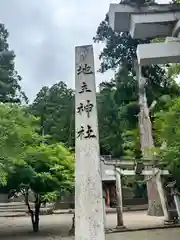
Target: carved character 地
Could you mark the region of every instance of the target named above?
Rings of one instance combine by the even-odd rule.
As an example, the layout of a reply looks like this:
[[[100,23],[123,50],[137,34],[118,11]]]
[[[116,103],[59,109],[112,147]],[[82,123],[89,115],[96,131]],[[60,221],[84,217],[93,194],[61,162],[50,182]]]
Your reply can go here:
[[[85,66],[81,65],[77,68],[77,75],[79,75],[83,73],[84,74],[93,74],[92,67],[87,65],[88,64],[84,64],[84,65]]]

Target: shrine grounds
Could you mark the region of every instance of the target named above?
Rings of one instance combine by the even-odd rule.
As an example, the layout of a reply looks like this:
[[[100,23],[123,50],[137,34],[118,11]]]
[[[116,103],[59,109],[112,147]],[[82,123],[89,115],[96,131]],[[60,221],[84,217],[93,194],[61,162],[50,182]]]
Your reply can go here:
[[[179,240],[180,234],[180,229],[161,229],[161,230],[141,231],[136,232],[116,233],[106,235],[106,240],[168,240],[170,239],[175,240]],[[72,237],[68,237],[52,236],[48,235],[44,236],[39,236],[27,236],[17,237],[13,237],[13,240],[33,240],[31,239],[38,240],[74,240],[74,238]],[[0,239],[5,240],[12,240],[12,238],[10,237],[3,237]]]
[[[0,217],[0,239],[9,240],[32,240],[30,239],[39,240],[54,240],[59,239],[68,240],[72,240],[75,238],[67,236],[71,226],[72,214],[58,214],[56,215],[52,215],[40,216],[40,232],[37,234],[32,233],[32,229],[30,219],[28,216],[23,217],[19,217],[9,218]],[[142,231],[135,231],[114,233],[110,233],[106,235],[106,240],[116,240],[120,239],[125,240],[152,240],[170,240],[168,239],[179,240],[180,238],[180,228],[172,228],[170,229],[157,229]],[[151,217],[146,215],[146,212],[142,211],[137,212],[128,212],[124,213],[124,224],[130,229],[138,229],[146,227],[156,228],[157,227],[163,227],[163,217]],[[116,214],[107,214],[107,227],[111,229],[115,228],[116,224]]]

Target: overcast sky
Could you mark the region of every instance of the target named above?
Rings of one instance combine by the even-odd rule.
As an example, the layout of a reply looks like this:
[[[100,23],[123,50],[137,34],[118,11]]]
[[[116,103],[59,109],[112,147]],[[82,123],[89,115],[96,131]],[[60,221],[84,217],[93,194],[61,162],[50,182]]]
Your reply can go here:
[[[43,85],[51,85],[59,81],[65,81],[69,87],[74,87],[74,48],[78,45],[85,45],[93,43],[92,38],[95,34],[99,23],[103,20],[108,10],[110,3],[118,3],[119,0],[41,0],[0,0],[0,21],[5,24],[10,34],[9,40],[10,48],[14,50],[16,55],[16,68],[23,79],[22,86],[31,101]],[[110,71],[109,73],[103,74],[98,73],[96,77],[97,84],[104,80],[108,80],[114,74]],[[94,45],[95,59],[95,64],[97,70],[99,66],[98,55],[102,47],[102,46],[98,44]]]

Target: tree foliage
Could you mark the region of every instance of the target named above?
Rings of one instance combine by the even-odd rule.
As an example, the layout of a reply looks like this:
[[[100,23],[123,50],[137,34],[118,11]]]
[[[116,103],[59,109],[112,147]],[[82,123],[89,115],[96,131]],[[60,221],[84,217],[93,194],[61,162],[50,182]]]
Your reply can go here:
[[[112,149],[119,147],[120,151],[117,153],[120,155],[125,154],[123,146],[127,146],[126,141],[127,136],[126,131],[133,131],[138,128],[138,115],[139,111],[138,96],[138,84],[133,67],[133,63],[136,58],[136,50],[138,44],[149,43],[153,40],[151,39],[147,39],[143,40],[139,39],[132,39],[129,33],[124,32],[120,33],[114,32],[110,27],[108,21],[108,17],[107,14],[105,20],[101,22],[97,29],[96,35],[93,40],[97,43],[104,43],[105,45],[99,57],[101,61],[101,65],[100,72],[104,72],[110,69],[117,70],[114,79],[107,83],[102,83],[100,86],[100,92],[97,97],[103,98],[99,115],[100,116],[100,139],[102,144],[104,142],[106,134],[111,140],[107,142],[111,144],[111,152],[115,152]],[[152,65],[154,66],[147,66],[143,67],[142,72],[144,76],[147,80],[146,89],[148,104],[150,106],[154,100],[158,101],[163,96],[169,96],[173,98],[179,95],[180,91],[179,85],[174,80],[174,78],[170,77],[167,73],[166,67],[164,66]],[[115,140],[116,144],[112,147],[112,136],[116,136],[120,141]],[[160,110],[163,104],[156,106],[156,110]],[[108,107],[111,103],[109,114],[107,112]],[[101,132],[101,129],[104,129],[104,136]],[[116,131],[113,130],[113,126],[115,126]],[[128,1],[128,4],[132,3],[132,1]],[[101,110],[103,105],[104,105],[103,111]],[[111,126],[110,122],[114,123]],[[111,118],[113,115],[113,122]],[[107,143],[106,146],[110,148]],[[140,145],[136,144],[134,145],[138,146]]]
[[[30,107],[30,112],[41,119],[41,129],[43,129],[44,134],[50,135],[49,142],[50,143],[62,142],[68,146],[74,146],[74,92],[71,88],[70,90],[65,83],[61,81],[49,88],[44,86],[37,95],[33,103]]]
[[[6,190],[12,194],[21,192],[25,198],[25,202],[28,207],[29,212],[31,216],[34,232],[38,231],[39,227],[39,212],[42,203],[56,199],[57,194],[61,193],[64,191],[68,191],[73,187],[74,181],[74,157],[63,144],[54,144],[52,145],[42,144],[43,137],[39,135],[38,119],[27,112],[27,110],[18,105],[10,104],[0,104],[0,115],[2,116],[0,119],[0,147],[1,151],[0,160],[1,176],[0,174],[1,183],[6,185]],[[29,194],[31,191],[34,195],[34,210],[32,210],[29,201]]]
[[[118,33],[113,31],[110,27],[108,21],[108,16],[106,15],[105,20],[101,22],[97,29],[96,35],[93,40],[97,43],[101,42],[105,45],[99,57],[101,64],[99,71],[103,73],[110,69],[116,71],[114,79],[109,82],[103,83],[100,86],[100,92],[97,97],[101,99],[99,111],[100,125],[100,137],[101,145],[103,151],[107,149],[113,156],[116,153],[122,156],[128,155],[128,156],[140,158],[141,156],[139,136],[138,125],[138,115],[139,111],[138,96],[138,84],[133,67],[133,63],[136,58],[136,50],[138,44],[149,43],[153,41],[162,41],[162,39],[147,39],[143,40],[137,39],[132,39],[129,33],[124,32]],[[151,119],[153,126],[153,136],[156,144],[159,146],[160,137],[157,136],[157,129],[155,125],[156,114],[163,110],[163,111],[167,111],[169,102],[179,96],[180,91],[180,87],[175,78],[179,73],[179,64],[163,66],[158,65],[146,66],[142,67],[142,74],[147,79],[146,86],[146,91],[148,104],[149,108],[154,101],[156,104],[151,111]],[[145,1],[130,1],[123,1],[123,3],[140,5],[145,3],[150,4]],[[166,118],[165,113],[162,118]]]
[[[15,65],[14,61],[15,59],[15,55],[13,51],[9,50],[8,39],[9,34],[4,24],[0,24],[0,102],[7,103],[7,102],[14,103],[19,103],[23,101],[27,102],[27,98],[25,94],[21,89],[20,82],[22,79],[21,77],[15,69]]]
[[[26,110],[21,107],[22,106],[11,104],[0,104],[0,140],[1,158],[7,159],[10,158],[15,158],[26,149],[26,147],[30,145],[34,145],[38,144],[41,140],[41,137],[37,134],[38,126],[38,119],[26,112]]]
[[[159,153],[161,157],[163,162],[168,166],[171,173],[177,182],[177,186],[178,186],[180,190],[180,150],[179,152],[180,146],[180,98],[176,98],[166,104],[166,109],[156,113],[155,118],[155,131],[158,144],[157,147],[159,147]]]
[[[56,201],[58,195],[63,193],[72,189],[74,184],[74,159],[72,154],[62,145],[58,144],[50,145],[44,145],[44,144],[35,147],[31,146],[21,155],[21,159],[15,162],[9,173],[7,184],[7,188],[13,193],[20,193],[24,196],[26,205],[28,206],[29,213],[31,217],[32,224],[34,232],[39,232],[39,218],[40,208],[43,203]],[[30,191],[34,196],[34,211],[30,204],[29,197]]]

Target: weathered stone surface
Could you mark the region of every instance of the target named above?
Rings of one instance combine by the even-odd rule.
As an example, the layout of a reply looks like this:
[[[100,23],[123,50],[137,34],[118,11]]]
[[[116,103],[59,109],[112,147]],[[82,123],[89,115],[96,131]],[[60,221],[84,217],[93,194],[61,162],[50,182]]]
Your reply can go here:
[[[75,198],[75,240],[104,240],[105,238],[104,232],[103,215],[102,186],[101,180],[100,161],[99,141],[98,126],[96,102],[96,96],[95,75],[94,64],[93,47],[91,46],[86,46],[76,47],[75,52],[75,61],[76,65],[75,67],[76,73],[75,86],[76,92],[75,99],[76,123],[75,127],[76,131],[76,145],[75,149],[76,153],[76,175]]]
[[[132,38],[141,38],[143,39],[149,37],[167,36],[171,35],[172,29],[176,21],[180,19],[180,6],[173,4],[163,4],[159,5],[155,4],[156,5],[143,6],[139,7],[138,5],[131,3],[133,4],[110,4],[109,14],[109,23],[113,30],[118,31],[116,32],[130,31]]]
[[[178,42],[169,42],[165,43],[160,43],[142,44],[138,45],[137,50],[137,55],[138,63],[141,65],[162,64],[171,63],[176,63],[180,62],[180,43]]]

